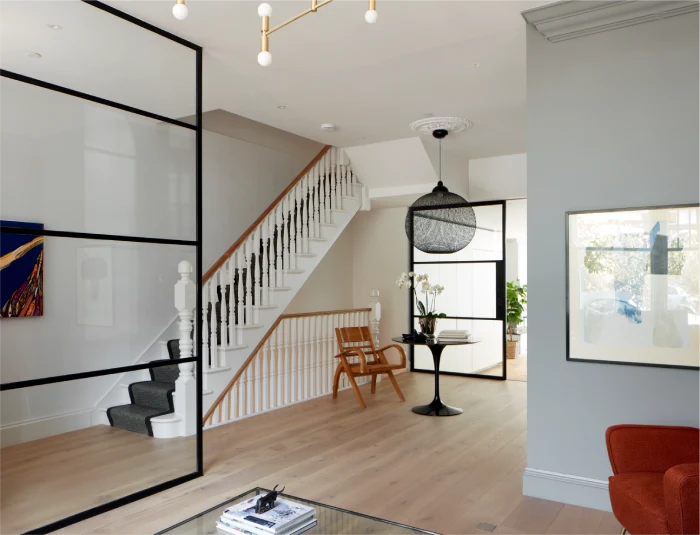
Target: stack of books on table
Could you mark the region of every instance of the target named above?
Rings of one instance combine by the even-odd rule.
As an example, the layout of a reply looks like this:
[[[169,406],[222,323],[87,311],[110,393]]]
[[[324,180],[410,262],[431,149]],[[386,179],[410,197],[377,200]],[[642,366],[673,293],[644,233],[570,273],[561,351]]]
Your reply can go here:
[[[238,535],[298,535],[314,527],[318,521],[314,518],[315,509],[309,506],[293,502],[285,499],[277,498],[274,507],[268,511],[259,514],[255,512],[257,500],[265,495],[260,494],[252,498],[226,509],[217,523],[217,528],[226,532]]]
[[[440,340],[464,340],[468,341],[471,336],[470,332],[466,330],[444,330],[439,333],[438,338]]]

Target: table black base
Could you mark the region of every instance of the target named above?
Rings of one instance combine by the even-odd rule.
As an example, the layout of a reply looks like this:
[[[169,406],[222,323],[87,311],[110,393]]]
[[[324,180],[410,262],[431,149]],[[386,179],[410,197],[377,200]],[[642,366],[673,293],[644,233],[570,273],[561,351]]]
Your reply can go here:
[[[438,399],[437,399],[427,405],[417,406],[412,408],[412,412],[427,416],[450,416],[462,414],[463,410],[459,408],[448,406]]]

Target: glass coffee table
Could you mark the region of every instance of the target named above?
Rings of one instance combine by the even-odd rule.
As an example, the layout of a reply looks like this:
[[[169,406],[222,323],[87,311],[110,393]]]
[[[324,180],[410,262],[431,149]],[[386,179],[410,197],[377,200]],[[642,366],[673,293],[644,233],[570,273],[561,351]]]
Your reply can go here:
[[[373,534],[400,535],[417,534],[438,535],[432,532],[377,518],[285,494],[279,494],[283,498],[316,508],[317,525],[304,533],[311,535],[344,535]],[[157,533],[156,535],[166,534],[231,535],[226,532],[216,528],[216,523],[226,508],[262,493],[266,493],[270,490],[257,487],[175,525]]]

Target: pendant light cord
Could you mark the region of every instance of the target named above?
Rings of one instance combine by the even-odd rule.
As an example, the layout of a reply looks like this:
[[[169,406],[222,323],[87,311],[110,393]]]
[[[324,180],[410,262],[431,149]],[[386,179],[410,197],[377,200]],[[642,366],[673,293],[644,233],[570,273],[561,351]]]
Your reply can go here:
[[[441,151],[442,139],[439,139],[439,185],[442,185],[442,178],[441,174],[442,174],[441,170],[442,166],[442,158]]]

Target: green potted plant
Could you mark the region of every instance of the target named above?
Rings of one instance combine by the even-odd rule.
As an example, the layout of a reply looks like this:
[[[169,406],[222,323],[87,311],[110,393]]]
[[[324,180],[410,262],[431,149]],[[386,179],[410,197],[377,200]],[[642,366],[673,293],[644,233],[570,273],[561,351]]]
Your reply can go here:
[[[506,294],[507,307],[506,311],[507,315],[507,358],[514,359],[520,354],[520,336],[517,332],[517,327],[523,323],[523,319],[524,305],[527,304],[527,285],[521,285],[519,279],[507,283]]]
[[[427,274],[417,274],[413,272],[405,273],[400,274],[399,278],[396,282],[399,288],[407,288],[413,292],[415,301],[419,314],[419,323],[422,333],[431,338],[434,338],[436,330],[437,319],[446,317],[446,314],[436,312],[436,297],[444,291],[444,287],[440,285],[430,285]],[[419,300],[417,285],[424,296],[424,301]]]

